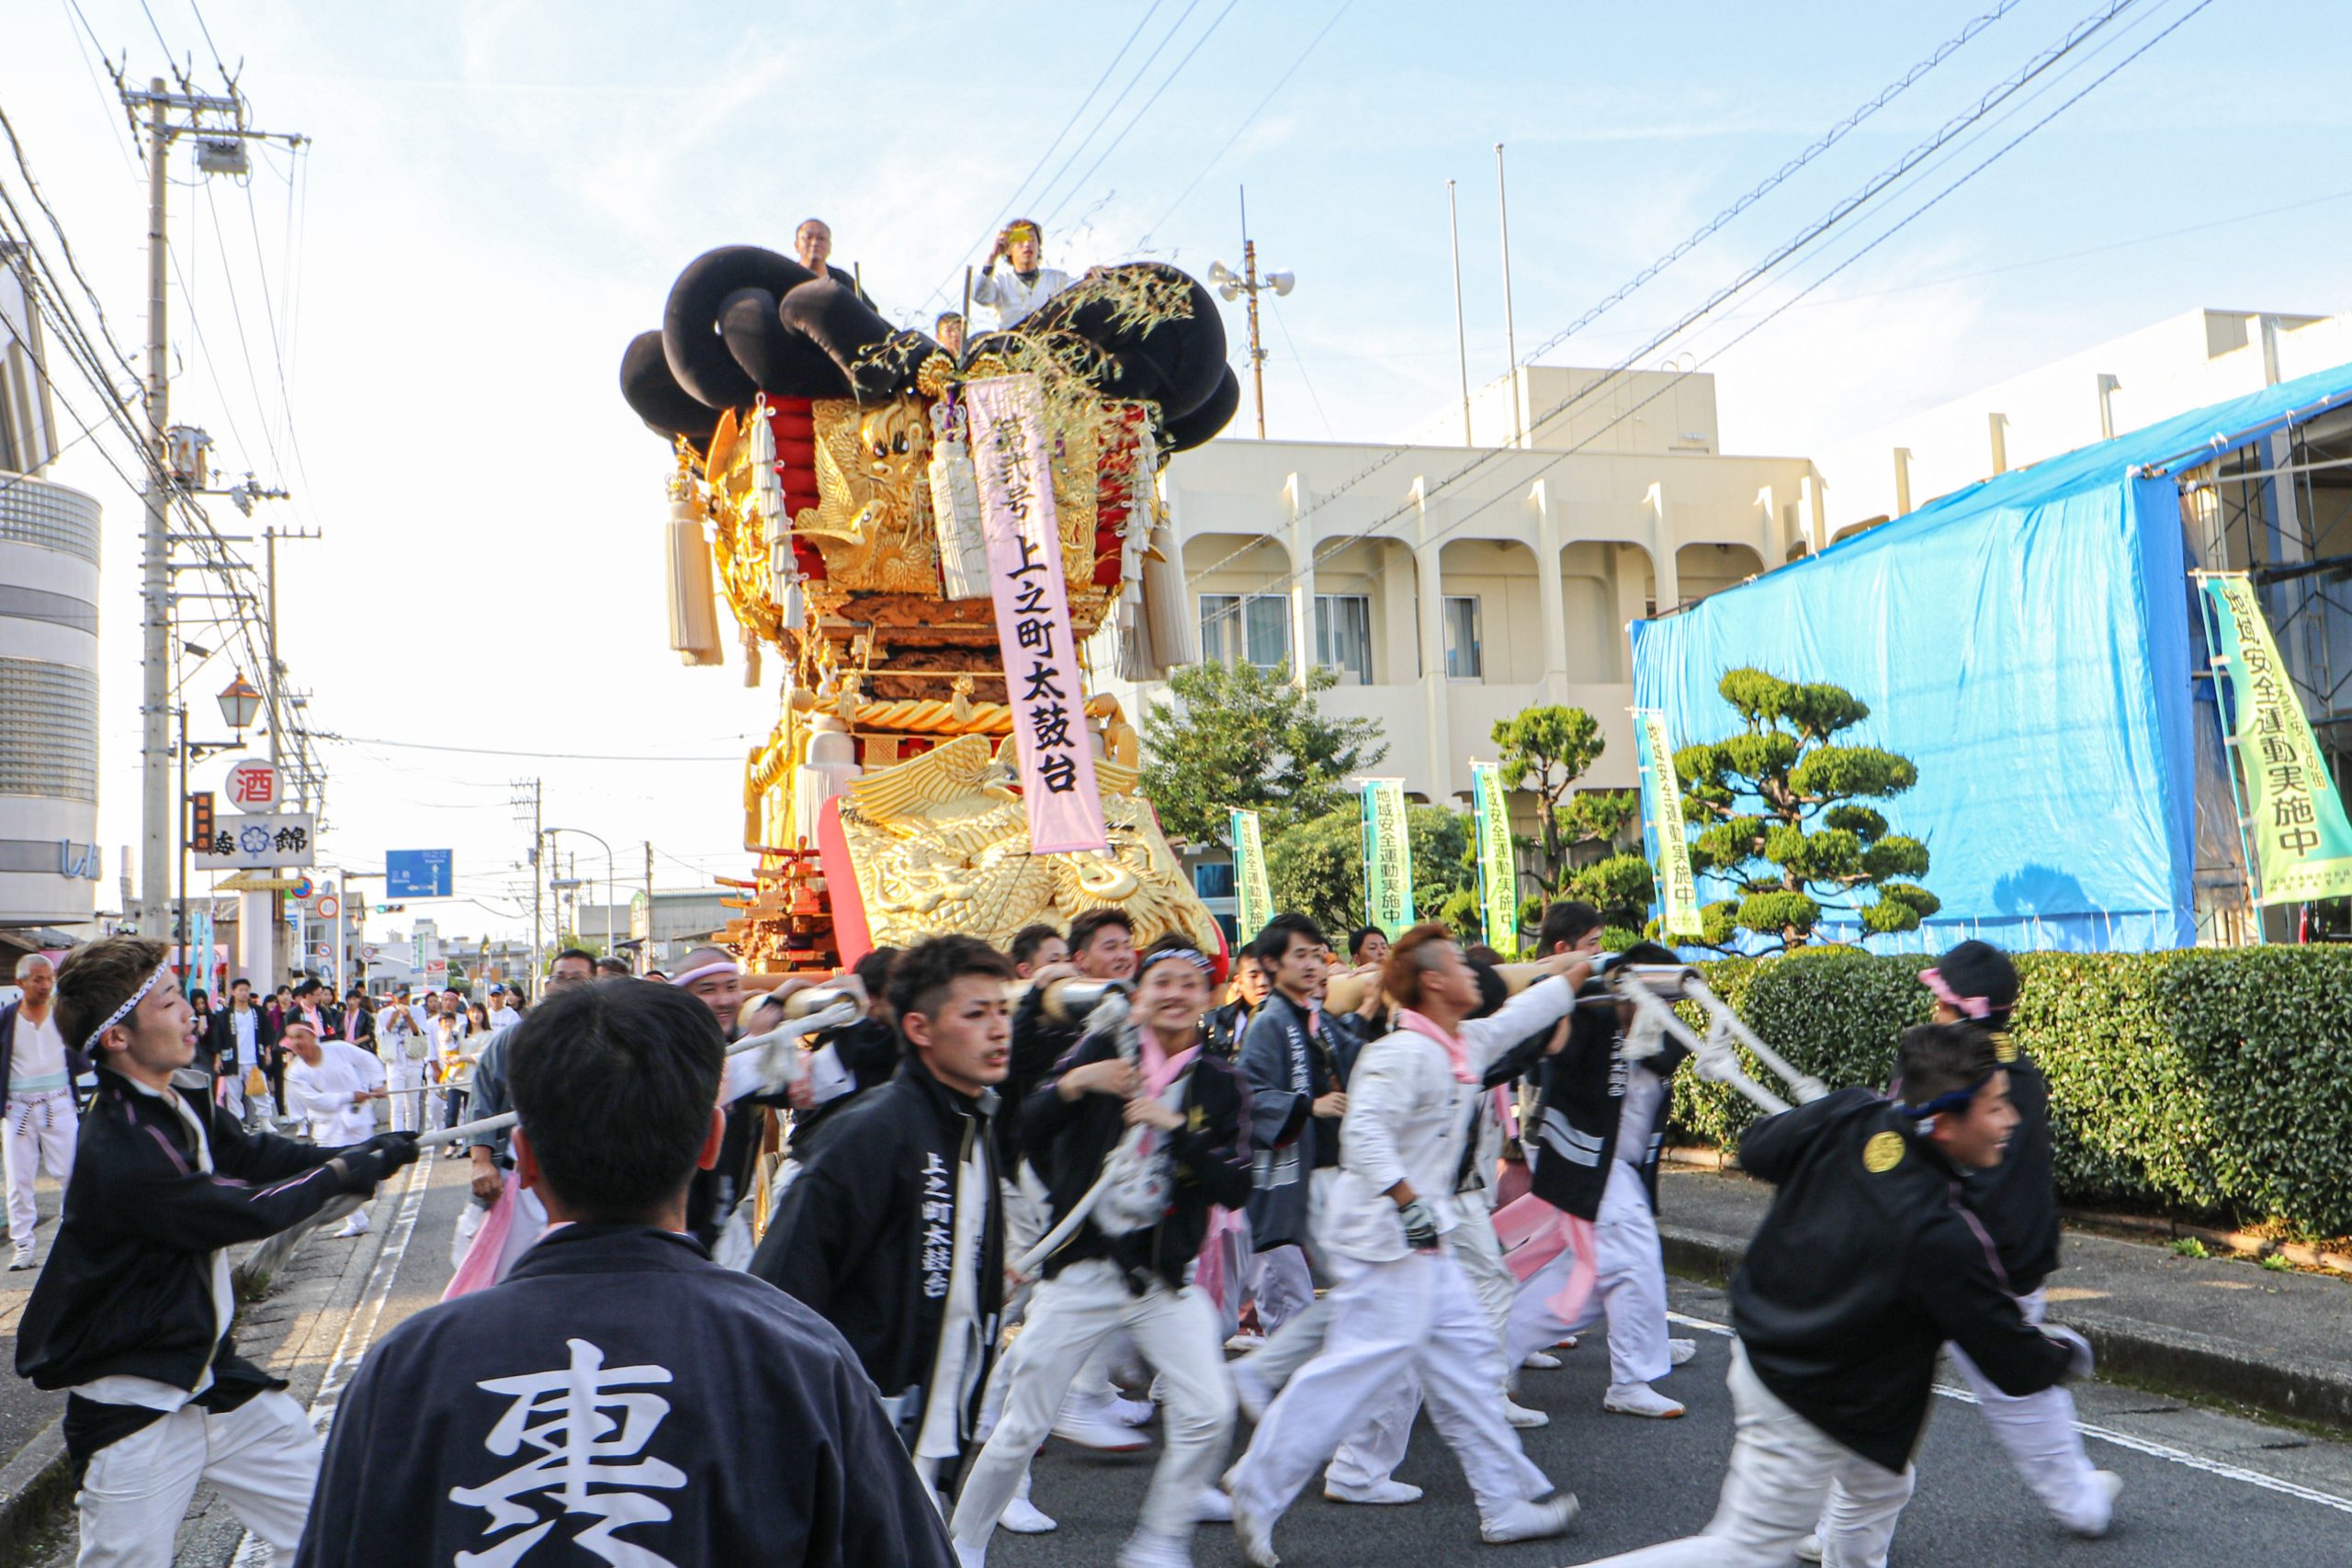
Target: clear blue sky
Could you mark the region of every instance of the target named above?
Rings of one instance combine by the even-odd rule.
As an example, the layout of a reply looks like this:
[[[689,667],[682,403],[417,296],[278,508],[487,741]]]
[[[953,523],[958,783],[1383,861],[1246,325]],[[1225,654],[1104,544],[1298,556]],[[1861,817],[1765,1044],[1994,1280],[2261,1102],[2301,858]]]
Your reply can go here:
[[[1492,146],[1508,143],[1519,349],[1527,353],[1997,3],[1436,6],[1373,0],[1182,0],[884,6],[533,3],[328,6],[209,0],[202,17],[266,125],[311,133],[305,214],[290,248],[285,182],[175,187],[174,223],[194,311],[175,286],[175,415],[210,426],[226,467],[285,479],[327,539],[288,548],[287,649],[322,724],[347,734],[557,751],[656,751],[722,761],[629,766],[401,750],[332,750],[337,853],[366,867],[386,848],[454,844],[469,890],[494,897],[522,847],[503,802],[509,779],[544,775],[549,818],[602,831],[634,881],[645,837],[702,868],[737,865],[739,748],[771,724],[775,695],[668,656],[656,586],[664,454],[618,403],[613,369],[685,259],[718,243],[787,243],[799,217],[820,213],[889,314],[928,321],[1008,204],[1047,223],[1049,260],[1069,266],[1139,254],[1238,264],[1242,184],[1262,263],[1300,276],[1269,320],[1269,424],[1276,436],[1378,440],[1420,423],[1454,395],[1445,179],[1458,178],[1473,379],[1504,367]],[[2352,113],[2343,88],[2352,6],[2220,0],[1959,193],[1715,364],[1728,447],[1803,455],[1857,429],[2196,306],[2334,312],[2352,306]],[[1950,118],[2095,8],[2091,0],[2024,0],[1824,156],[1549,359],[1612,364]],[[21,0],[1,23],[0,96],[125,341],[141,330],[143,204],[119,119],[92,81],[69,5]],[[1704,355],[2195,4],[2139,0],[2046,95],[1841,229],[1819,254],[1675,348]],[[136,829],[135,501],[80,452],[63,471],[107,502],[102,839],[126,843]],[[94,32],[142,81],[164,53],[138,0],[80,0]],[[188,0],[148,0],[165,41],[210,78],[210,52]],[[290,400],[278,397],[255,253],[287,336]],[[1107,65],[1108,85],[1035,179],[1026,176]],[[236,348],[230,280],[255,355],[253,375]],[[489,917],[463,907],[444,926],[478,931]]]

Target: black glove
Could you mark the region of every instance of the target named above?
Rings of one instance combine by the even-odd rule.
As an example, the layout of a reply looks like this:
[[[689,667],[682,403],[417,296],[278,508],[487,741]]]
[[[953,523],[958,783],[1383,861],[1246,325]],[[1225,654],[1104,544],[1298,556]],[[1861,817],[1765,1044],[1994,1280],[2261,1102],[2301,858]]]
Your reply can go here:
[[[1408,1246],[1419,1251],[1434,1250],[1440,1244],[1440,1235],[1434,1214],[1425,1201],[1417,1197],[1400,1207],[1399,1213]]]
[[[394,1172],[416,1160],[421,1155],[415,1132],[390,1132],[377,1134],[362,1144],[347,1146],[335,1156],[344,1162],[346,1173],[345,1191],[356,1192],[372,1190]]]

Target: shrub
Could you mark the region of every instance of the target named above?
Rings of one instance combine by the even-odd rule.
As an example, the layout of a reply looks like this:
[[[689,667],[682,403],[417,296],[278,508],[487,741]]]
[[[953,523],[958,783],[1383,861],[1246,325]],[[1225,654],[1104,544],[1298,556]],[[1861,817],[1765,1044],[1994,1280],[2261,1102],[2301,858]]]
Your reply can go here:
[[[2329,947],[2271,947],[2132,954],[2020,953],[2022,990],[2012,1035],[2050,1079],[2057,1181],[2063,1200],[2267,1222],[2303,1236],[2352,1235],[2352,950]],[[1929,998],[1915,978],[1922,959],[1826,947],[1767,960],[1732,960],[1703,965],[1709,985],[1791,1064],[1836,1086],[1884,1084],[1900,1029],[1928,1017]],[[1758,1114],[1743,1098],[1682,1072],[1675,1080],[1672,1122],[1682,1137],[1729,1146]]]

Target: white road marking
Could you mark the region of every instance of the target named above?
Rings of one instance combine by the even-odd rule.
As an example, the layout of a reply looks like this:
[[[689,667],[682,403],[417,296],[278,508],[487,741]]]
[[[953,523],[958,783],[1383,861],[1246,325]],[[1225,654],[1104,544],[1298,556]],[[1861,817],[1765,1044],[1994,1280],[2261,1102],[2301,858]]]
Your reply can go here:
[[[2206,1458],[2172,1446],[2077,1420],[2074,1425],[2082,1435],[2221,1478],[2244,1483],[2352,1515],[2352,1499],[2315,1490],[2283,1479]],[[1735,1332],[1729,1325],[1669,1311],[1668,1321],[1727,1337]],[[1945,1398],[1972,1404],[1980,1403],[1971,1391],[1938,1384],[1935,1392]]]
[[[386,1235],[360,1299],[354,1303],[351,1314],[307,1416],[322,1438],[331,1425],[335,1404],[356,1368],[371,1344],[423,1205],[435,1159],[424,1157],[413,1163],[398,1213]],[[248,1531],[243,1533],[230,1568],[258,1568],[276,1561],[275,1550]]]

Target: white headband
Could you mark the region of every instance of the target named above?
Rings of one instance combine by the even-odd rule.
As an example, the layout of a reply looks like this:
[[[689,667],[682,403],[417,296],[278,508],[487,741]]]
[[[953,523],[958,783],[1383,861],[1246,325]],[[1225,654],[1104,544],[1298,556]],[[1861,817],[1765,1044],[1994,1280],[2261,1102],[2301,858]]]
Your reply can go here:
[[[84,1048],[85,1053],[95,1051],[107,1032],[128,1017],[150,991],[171,972],[169,964],[159,967],[110,1015],[88,1036]]]
[[[699,979],[723,974],[741,975],[740,965],[731,961],[723,960],[705,964],[686,971],[671,978],[669,983],[674,987],[684,987]]]

